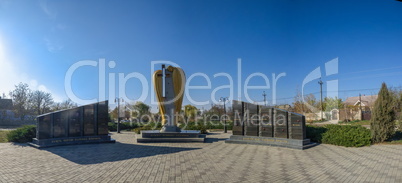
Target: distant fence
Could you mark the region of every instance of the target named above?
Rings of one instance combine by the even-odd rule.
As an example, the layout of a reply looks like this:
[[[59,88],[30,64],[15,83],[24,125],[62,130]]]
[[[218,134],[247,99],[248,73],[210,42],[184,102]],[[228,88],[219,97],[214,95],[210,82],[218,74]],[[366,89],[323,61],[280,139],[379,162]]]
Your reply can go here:
[[[28,120],[24,121],[18,120],[0,120],[0,128],[16,128],[26,125],[35,125],[36,123],[36,121],[34,120]]]

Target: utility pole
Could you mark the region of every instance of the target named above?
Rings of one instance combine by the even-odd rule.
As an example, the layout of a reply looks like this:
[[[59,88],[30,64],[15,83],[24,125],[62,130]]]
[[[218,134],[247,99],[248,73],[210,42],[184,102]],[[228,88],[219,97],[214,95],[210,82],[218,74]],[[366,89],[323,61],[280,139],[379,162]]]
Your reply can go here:
[[[266,106],[266,94],[264,90],[262,95],[264,98],[264,106]]]
[[[322,93],[322,87],[323,83],[321,79],[321,77],[319,82],[318,82],[320,85],[320,94],[321,108],[321,120],[323,120],[323,108]]]
[[[220,101],[224,103],[224,112],[225,116],[224,121],[224,133],[227,133],[227,129],[226,118],[227,118],[226,111],[226,102],[228,99],[228,97],[222,97],[221,96]]]

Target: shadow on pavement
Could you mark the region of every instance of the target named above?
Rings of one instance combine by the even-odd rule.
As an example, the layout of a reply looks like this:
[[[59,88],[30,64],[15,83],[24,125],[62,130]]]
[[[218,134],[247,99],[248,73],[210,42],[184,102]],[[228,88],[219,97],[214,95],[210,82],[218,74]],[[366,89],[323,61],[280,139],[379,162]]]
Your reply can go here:
[[[212,143],[226,140],[229,138],[206,138],[204,142],[207,143]]]
[[[95,144],[76,145],[64,146],[58,146],[40,149],[42,150],[50,152],[68,160],[75,163],[84,165],[89,164],[96,164],[106,162],[112,162],[130,159],[135,158],[139,158],[152,156],[164,154],[168,154],[200,149],[201,148],[191,148],[175,147],[155,146],[151,146],[135,144],[128,144],[116,142],[117,143]]]

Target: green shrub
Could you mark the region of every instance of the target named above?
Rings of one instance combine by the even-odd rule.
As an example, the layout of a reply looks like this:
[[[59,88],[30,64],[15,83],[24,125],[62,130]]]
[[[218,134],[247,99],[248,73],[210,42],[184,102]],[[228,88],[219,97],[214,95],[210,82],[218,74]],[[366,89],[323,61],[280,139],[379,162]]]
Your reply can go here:
[[[36,126],[34,125],[26,125],[11,131],[7,134],[7,140],[10,142],[17,142],[22,143],[31,142],[33,137],[34,139],[36,136]]]
[[[312,142],[316,142],[321,143],[322,141],[322,134],[326,132],[327,130],[327,128],[318,126],[311,126],[307,125],[306,128],[306,134],[307,138],[311,140]]]
[[[392,105],[393,100],[394,100],[392,95],[389,91],[386,84],[382,82],[382,86],[378,94],[378,98],[376,100],[374,104],[374,108],[372,112],[370,129],[371,127],[372,141],[375,143],[380,143],[390,138],[394,135],[395,131],[395,116],[394,105]]]
[[[361,126],[343,125],[326,125],[325,128],[327,129],[326,132],[322,133],[322,143],[330,144],[349,147],[354,147],[369,146],[371,143],[371,132],[370,130],[366,128]]]

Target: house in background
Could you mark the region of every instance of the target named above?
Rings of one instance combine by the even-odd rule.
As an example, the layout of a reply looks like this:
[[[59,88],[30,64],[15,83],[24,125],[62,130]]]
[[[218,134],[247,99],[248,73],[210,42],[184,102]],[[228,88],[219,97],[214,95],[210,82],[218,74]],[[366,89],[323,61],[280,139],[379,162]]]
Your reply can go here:
[[[368,96],[363,95],[362,96],[352,97],[347,98],[343,103],[347,106],[352,106],[360,108],[360,104],[361,104],[362,110],[365,111],[371,111],[374,106],[374,104],[378,97],[378,95],[366,95]]]
[[[13,104],[12,99],[2,99],[0,96],[0,110],[12,110],[13,108]]]
[[[378,95],[361,95],[363,96],[350,97],[346,99],[343,103],[344,104],[344,108],[343,109],[339,109],[339,120],[343,121],[348,120],[370,120],[371,118],[371,112],[374,106],[374,104],[378,97]]]
[[[14,121],[15,117],[14,119],[13,104],[12,99],[4,99],[0,97],[0,125],[7,125],[12,121]]]

